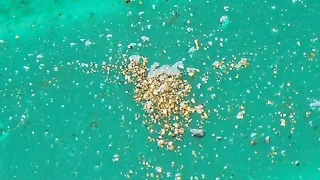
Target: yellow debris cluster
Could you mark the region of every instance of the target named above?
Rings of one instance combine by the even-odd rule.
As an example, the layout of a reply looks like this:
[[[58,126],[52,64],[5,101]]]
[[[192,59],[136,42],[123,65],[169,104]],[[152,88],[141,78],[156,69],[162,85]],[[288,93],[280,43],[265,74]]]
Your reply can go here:
[[[148,69],[147,67],[148,59],[144,57],[140,57],[140,59],[131,59],[128,65],[123,69],[123,73],[127,82],[132,83],[135,87],[135,91],[134,100],[142,105],[145,112],[146,112],[148,119],[144,122],[148,127],[150,133],[157,133],[157,138],[148,138],[152,141],[156,141],[160,147],[167,147],[168,150],[175,150],[173,143],[169,137],[173,137],[173,140],[182,140],[185,132],[185,128],[188,128],[191,121],[190,116],[193,113],[201,114],[201,117],[209,117],[203,109],[205,107],[201,105],[195,105],[195,103],[187,99],[191,92],[192,88],[190,84],[185,80],[183,80],[181,74],[160,73],[154,76],[148,76]],[[157,127],[153,126],[157,124]]]

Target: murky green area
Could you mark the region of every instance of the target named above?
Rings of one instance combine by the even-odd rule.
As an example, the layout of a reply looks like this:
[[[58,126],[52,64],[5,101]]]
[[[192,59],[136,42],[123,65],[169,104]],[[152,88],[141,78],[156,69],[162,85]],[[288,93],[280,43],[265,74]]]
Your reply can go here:
[[[128,3],[119,0],[102,2],[85,0],[28,1],[22,0],[0,3],[0,168],[0,179],[129,179],[212,179],[291,179],[319,179],[319,161],[320,143],[319,120],[320,116],[319,105],[309,106],[315,100],[320,100],[319,36],[320,32],[319,10],[320,1],[233,1],[180,1],[166,0],[150,1],[138,0]],[[186,68],[180,71],[193,87],[192,97],[210,111],[208,120],[202,124],[207,135],[202,138],[194,138],[187,129],[183,141],[177,143],[179,152],[169,151],[148,140],[150,134],[142,119],[135,119],[137,114],[143,115],[142,107],[133,100],[133,85],[125,84],[119,68],[104,69],[102,65],[119,66],[131,55],[140,55],[149,58],[149,63],[172,64],[181,60]],[[213,62],[224,60],[225,64],[237,63],[242,59],[248,59],[248,67],[232,70],[215,68]],[[186,67],[199,68],[194,77],[188,77]],[[196,113],[192,118],[192,126],[197,128],[197,122],[202,120]],[[243,119],[235,117],[243,108],[245,112]],[[195,39],[201,47],[193,52],[192,47],[196,48]],[[163,172],[157,172],[161,167]]]

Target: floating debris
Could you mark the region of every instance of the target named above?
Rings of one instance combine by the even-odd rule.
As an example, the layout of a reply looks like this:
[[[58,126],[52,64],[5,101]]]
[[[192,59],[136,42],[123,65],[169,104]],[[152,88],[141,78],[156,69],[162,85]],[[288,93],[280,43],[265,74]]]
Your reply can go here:
[[[228,16],[225,15],[221,17],[220,20],[220,29],[223,29],[227,27],[230,21],[228,17]]]
[[[239,112],[238,113],[236,116],[236,118],[240,120],[244,119],[244,116],[245,112],[246,111],[242,110]]]
[[[187,68],[187,72],[189,76],[194,76],[196,72],[200,72],[200,70],[195,68]]]
[[[270,136],[266,136],[268,137],[265,137],[265,142],[266,144],[270,143]]]
[[[145,113],[143,124],[148,127],[150,134],[157,133],[154,137],[158,138],[149,137],[149,140],[153,142],[157,142],[159,147],[163,148],[166,147],[170,152],[175,150],[174,140],[182,141],[186,126],[188,128],[191,121],[190,116],[193,112],[199,114],[203,119],[207,119],[208,115],[203,105],[197,105],[195,100],[189,100],[187,99],[191,92],[192,88],[188,81],[182,79],[182,74],[179,70],[184,69],[183,61],[179,61],[171,66],[166,64],[161,66],[156,62],[149,68],[147,68],[148,59],[138,55],[133,55],[128,58],[129,62],[123,70],[123,73],[127,82],[133,84],[135,88],[134,100],[142,105]],[[193,135],[200,137],[204,136],[204,132],[199,130],[198,133],[195,129]]]
[[[192,136],[197,137],[204,137],[205,136],[205,132],[201,129],[191,129],[190,131],[192,135]]]
[[[310,106],[311,110],[316,111],[320,111],[320,100],[313,100],[315,101],[311,102],[309,106]]]

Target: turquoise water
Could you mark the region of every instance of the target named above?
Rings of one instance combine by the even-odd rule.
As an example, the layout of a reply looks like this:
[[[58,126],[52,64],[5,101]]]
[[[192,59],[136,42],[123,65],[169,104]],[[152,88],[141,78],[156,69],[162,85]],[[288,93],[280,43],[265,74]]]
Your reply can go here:
[[[319,148],[319,123],[320,111],[310,109],[309,104],[314,100],[320,100],[319,47],[320,20],[318,22],[320,2],[316,1],[198,1],[135,1],[128,3],[119,0],[102,2],[85,0],[63,1],[22,1],[0,2],[0,58],[0,179],[129,179],[204,179],[238,179],[242,180],[285,179],[320,179]],[[191,126],[197,127],[200,120],[207,135],[202,138],[194,138],[186,131],[183,141],[176,143],[177,151],[170,151],[158,147],[157,143],[149,141],[150,134],[146,125],[142,124],[143,118],[134,118],[144,114],[142,107],[132,99],[134,86],[125,83],[118,67],[131,55],[141,55],[149,58],[149,63],[172,64],[183,59],[184,66],[200,69],[194,77],[189,77],[184,69],[183,76],[193,87],[191,98],[204,105],[206,110],[210,111],[208,121],[202,121],[199,115],[192,115]],[[245,57],[250,65],[239,69],[223,70],[214,68],[213,63],[224,59],[228,68],[232,62],[236,64]],[[200,48],[192,53],[188,52],[191,47],[196,47],[194,40],[199,40]],[[245,110],[244,119],[236,119],[242,105]],[[222,16],[228,17],[228,21],[220,22]],[[127,46],[131,43],[137,43],[131,50]],[[142,36],[149,37],[149,41],[143,42]],[[157,167],[162,167],[162,174],[156,171]],[[102,65],[110,66],[109,73]],[[265,137],[270,137],[270,143],[265,142]],[[201,82],[201,88],[196,87]],[[207,77],[207,84],[203,79]]]

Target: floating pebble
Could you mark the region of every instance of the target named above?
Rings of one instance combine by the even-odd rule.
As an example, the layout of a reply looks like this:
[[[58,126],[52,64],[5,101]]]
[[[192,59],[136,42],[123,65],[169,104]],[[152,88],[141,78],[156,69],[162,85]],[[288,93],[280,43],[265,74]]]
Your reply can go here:
[[[197,137],[204,137],[205,135],[204,131],[201,129],[192,129],[190,130],[192,135],[192,136]]]

